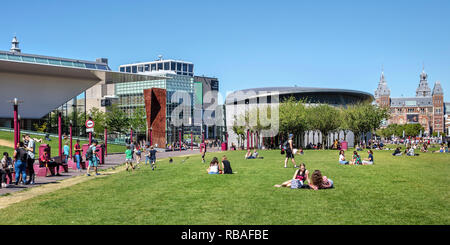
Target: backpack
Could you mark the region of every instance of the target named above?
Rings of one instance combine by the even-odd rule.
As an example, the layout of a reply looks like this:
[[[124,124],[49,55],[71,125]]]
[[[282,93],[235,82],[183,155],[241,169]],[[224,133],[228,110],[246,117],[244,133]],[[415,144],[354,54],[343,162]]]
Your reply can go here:
[[[291,182],[291,189],[297,189],[302,187],[300,186],[304,186],[303,185],[302,181],[301,181],[297,179],[292,179]]]
[[[288,140],[286,140],[283,144],[282,148],[286,150],[288,146]]]
[[[93,156],[93,154],[92,147],[89,147],[87,151],[85,156],[86,158],[86,160],[91,160]]]

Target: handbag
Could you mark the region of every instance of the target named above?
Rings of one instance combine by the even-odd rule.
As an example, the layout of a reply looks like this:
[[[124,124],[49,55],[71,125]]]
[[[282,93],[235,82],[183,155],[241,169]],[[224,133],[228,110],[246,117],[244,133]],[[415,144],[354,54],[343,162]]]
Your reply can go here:
[[[300,180],[296,179],[292,179],[291,184],[291,189],[296,189],[301,188],[301,187],[303,184]]]

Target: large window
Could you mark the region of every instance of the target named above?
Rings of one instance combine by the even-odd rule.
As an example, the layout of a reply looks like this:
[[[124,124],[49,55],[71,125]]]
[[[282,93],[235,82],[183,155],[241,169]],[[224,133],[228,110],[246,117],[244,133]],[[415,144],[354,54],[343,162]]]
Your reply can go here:
[[[164,70],[170,70],[170,63],[169,62],[165,62],[164,65]]]
[[[155,71],[156,69],[156,64],[151,64],[151,71]]]
[[[177,71],[181,71],[181,68],[182,64],[181,63],[177,63]]]
[[[120,72],[125,72],[125,67],[120,67]]]
[[[143,72],[143,67],[141,64],[139,67],[138,65],[138,70],[139,72]]]
[[[186,72],[187,70],[187,64],[183,64],[183,71]]]
[[[126,72],[131,73],[131,67],[129,66],[126,67]]]
[[[132,66],[132,73],[137,73],[137,66]]]
[[[171,62],[171,70],[174,71],[176,70],[176,62]]]
[[[188,69],[189,72],[193,72],[193,64],[189,64]]]
[[[157,63],[157,68],[158,66],[157,70],[163,70],[163,63]]]
[[[148,64],[147,63],[144,67],[145,71],[149,71],[150,69],[150,65]]]

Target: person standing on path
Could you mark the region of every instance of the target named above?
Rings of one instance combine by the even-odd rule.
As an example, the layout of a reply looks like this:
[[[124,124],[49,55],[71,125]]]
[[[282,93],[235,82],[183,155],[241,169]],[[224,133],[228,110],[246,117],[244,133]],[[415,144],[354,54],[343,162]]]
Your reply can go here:
[[[150,152],[150,160],[152,168],[153,171],[156,167],[156,156],[157,150],[153,148],[155,147],[151,146],[150,150],[149,154]]]
[[[296,165],[293,153],[293,134],[289,134],[289,138],[287,142],[284,146],[286,151],[286,155],[284,168],[287,168],[287,164],[289,157],[294,165],[294,168],[297,168],[297,165]]]
[[[95,140],[93,140],[91,145],[87,151],[86,154],[86,162],[87,160],[89,164],[87,168],[87,176],[90,176],[90,168],[91,166],[94,167],[95,173],[95,175],[99,175],[98,170],[98,159],[96,155],[96,147],[98,142]]]
[[[18,185],[19,183],[20,176],[22,175],[22,179],[25,184],[26,184],[26,177],[27,177],[26,173],[27,155],[28,155],[23,142],[19,142],[17,145],[17,149],[14,152],[13,156],[15,160],[15,165],[14,163],[15,171],[15,185]]]
[[[75,161],[77,165],[77,171],[79,172],[81,171],[80,167],[81,159],[81,152],[82,152],[80,144],[80,140],[78,138],[75,145],[75,156],[74,154]]]
[[[26,167],[28,171],[29,179],[27,182],[27,184],[35,184],[35,174],[33,164],[34,166],[35,158],[35,140],[31,138],[29,134],[25,134],[27,135],[24,135],[24,144],[25,148],[27,151],[28,159],[27,157]],[[25,182],[25,178],[23,181]]]

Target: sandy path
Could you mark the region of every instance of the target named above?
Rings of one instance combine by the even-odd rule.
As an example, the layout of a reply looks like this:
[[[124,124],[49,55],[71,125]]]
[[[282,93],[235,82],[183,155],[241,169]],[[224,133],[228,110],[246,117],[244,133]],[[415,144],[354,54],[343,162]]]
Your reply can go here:
[[[14,148],[14,144],[13,142],[2,139],[0,139],[0,146],[4,146]]]

